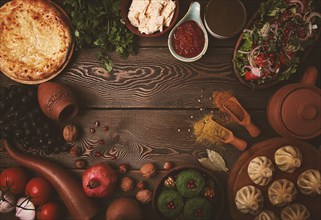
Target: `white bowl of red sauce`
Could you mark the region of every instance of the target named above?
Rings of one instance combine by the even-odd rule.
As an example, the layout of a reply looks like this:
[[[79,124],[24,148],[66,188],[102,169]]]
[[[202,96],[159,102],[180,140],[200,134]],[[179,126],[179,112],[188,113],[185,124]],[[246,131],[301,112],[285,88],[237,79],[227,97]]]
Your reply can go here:
[[[186,14],[174,27],[171,31],[168,38],[168,46],[171,53],[174,57],[181,61],[186,62],[191,62],[195,61],[199,59],[206,53],[208,46],[208,37],[207,32],[201,18],[200,13],[201,7],[198,2],[192,2]]]

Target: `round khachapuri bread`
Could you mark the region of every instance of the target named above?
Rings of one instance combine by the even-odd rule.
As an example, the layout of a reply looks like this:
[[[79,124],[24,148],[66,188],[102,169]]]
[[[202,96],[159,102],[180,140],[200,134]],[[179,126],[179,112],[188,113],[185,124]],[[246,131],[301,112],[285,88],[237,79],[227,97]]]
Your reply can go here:
[[[52,2],[44,0],[13,0],[3,5],[0,9],[0,70],[10,78],[26,81],[32,81],[43,80],[49,78],[63,67],[67,59],[72,42],[72,38],[69,24],[66,16],[57,9]]]

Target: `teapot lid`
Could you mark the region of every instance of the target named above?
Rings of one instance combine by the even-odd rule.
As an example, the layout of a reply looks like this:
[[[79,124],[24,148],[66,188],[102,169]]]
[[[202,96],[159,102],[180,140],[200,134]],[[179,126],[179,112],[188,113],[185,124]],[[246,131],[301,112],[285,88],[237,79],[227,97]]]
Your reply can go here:
[[[321,134],[321,90],[316,87],[311,87],[301,86],[303,87],[298,87],[290,92],[283,101],[281,108],[281,115],[282,121],[285,127],[294,135],[303,138],[313,137],[317,136]]]

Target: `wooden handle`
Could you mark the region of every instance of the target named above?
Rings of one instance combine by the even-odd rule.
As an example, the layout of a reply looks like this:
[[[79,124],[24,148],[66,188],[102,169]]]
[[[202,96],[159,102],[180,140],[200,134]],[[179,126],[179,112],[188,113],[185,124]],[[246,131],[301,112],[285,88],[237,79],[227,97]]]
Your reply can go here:
[[[246,124],[244,125],[247,130],[251,136],[252,137],[256,137],[260,135],[261,131],[257,126],[252,123],[252,122],[251,120],[249,124]]]
[[[311,66],[312,67],[308,67],[303,75],[304,76],[300,79],[302,80],[299,82],[307,85],[315,85],[315,84],[317,80],[318,75],[318,71],[315,67]]]
[[[233,140],[230,142],[233,146],[237,148],[238,150],[243,151],[247,148],[247,143],[246,141],[241,139],[234,136]]]

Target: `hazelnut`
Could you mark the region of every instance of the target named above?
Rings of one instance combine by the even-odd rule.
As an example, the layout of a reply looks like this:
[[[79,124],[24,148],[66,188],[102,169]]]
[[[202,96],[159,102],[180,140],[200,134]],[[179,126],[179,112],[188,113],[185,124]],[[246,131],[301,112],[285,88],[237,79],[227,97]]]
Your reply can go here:
[[[170,170],[173,166],[174,165],[170,162],[165,162],[163,166],[164,169],[166,170]]]
[[[148,163],[144,165],[140,168],[140,171],[143,177],[148,178],[149,178],[153,177],[156,173],[157,171],[155,165],[151,163]]]
[[[127,164],[120,164],[118,168],[120,174],[121,172],[122,174],[127,173],[129,169],[129,165]]]
[[[138,183],[137,181],[136,187],[137,189],[142,190],[146,188],[146,185],[144,181],[139,181]]]
[[[146,204],[150,202],[152,198],[152,192],[149,190],[146,189],[138,191],[136,195],[136,199],[143,204]]]
[[[75,159],[74,166],[76,169],[81,169],[85,168],[87,164],[86,160],[82,159],[77,159],[76,161]]]
[[[82,154],[82,150],[78,147],[76,146],[72,146],[74,147],[70,148],[70,153],[72,156],[77,157],[81,155]]]
[[[127,192],[133,189],[134,185],[134,180],[130,177],[124,177],[121,179],[120,188],[123,190],[121,191]]]
[[[75,141],[78,137],[78,130],[76,126],[72,124],[69,124],[65,126],[63,130],[63,136],[65,141],[67,142],[71,142]]]

